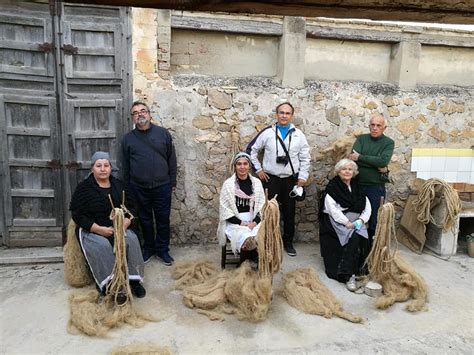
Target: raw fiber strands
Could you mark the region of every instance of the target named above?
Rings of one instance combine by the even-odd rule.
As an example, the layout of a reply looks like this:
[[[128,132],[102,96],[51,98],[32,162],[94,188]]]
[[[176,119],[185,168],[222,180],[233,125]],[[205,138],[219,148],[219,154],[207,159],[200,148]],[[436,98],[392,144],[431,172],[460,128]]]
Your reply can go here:
[[[67,284],[73,287],[83,287],[93,283],[93,279],[78,241],[75,234],[76,225],[72,219],[69,223],[67,231],[67,241],[64,247],[64,277]]]
[[[68,326],[68,332],[72,334],[77,334],[80,332],[90,336],[95,336],[104,337],[110,329],[121,326],[123,324],[128,324],[134,327],[142,327],[148,321],[157,321],[148,314],[137,312],[130,302],[122,306],[117,306],[112,297],[101,297],[96,290],[90,290],[87,292],[78,292],[74,293],[69,297],[70,305],[70,318]]]
[[[411,312],[415,312],[426,309],[427,295],[427,286],[424,280],[406,261],[402,259],[398,252],[392,251],[391,242],[392,239],[396,241],[394,222],[394,206],[390,203],[386,203],[380,207],[378,215],[378,221],[372,249],[367,259],[368,266],[371,277],[383,286],[383,295],[376,300],[376,307],[380,309],[385,309],[397,302],[403,302],[413,297],[414,301],[407,305],[406,309]]]
[[[242,150],[241,148],[240,139],[240,132],[238,126],[232,124],[230,138],[231,136],[231,145],[230,160],[227,167],[227,171],[229,178],[235,171],[233,159],[238,152]]]
[[[212,320],[224,320],[224,314],[235,314],[241,320],[247,320],[256,322],[265,319],[271,302],[272,291],[271,278],[268,277],[264,278],[259,277],[258,273],[251,268],[250,264],[246,261],[238,268],[232,271],[226,270],[219,273],[199,284],[183,288],[183,303],[190,308],[195,308],[198,312],[207,316]]]
[[[359,132],[353,132],[351,136],[347,136],[339,139],[334,142],[327,148],[321,151],[321,157],[323,161],[329,159],[336,162],[344,158],[347,158],[350,153],[352,153],[352,147],[357,137],[363,133],[358,131]]]
[[[122,204],[122,208],[113,208],[109,217],[113,220],[114,233],[114,246],[115,262],[113,270],[113,277],[106,290],[106,295],[103,299],[96,291],[92,291],[82,294],[72,294],[70,297],[70,303],[71,309],[68,330],[73,333],[77,330],[91,336],[105,336],[109,329],[119,326],[124,323],[137,327],[143,326],[146,320],[150,321],[154,320],[149,316],[139,314],[131,305],[132,295],[128,279],[128,272],[126,256],[125,232],[123,226],[125,208]],[[127,295],[127,301],[119,306],[117,303],[117,296],[120,291]]]
[[[218,273],[218,269],[216,265],[209,261],[202,259],[204,260],[192,261],[180,261],[176,263],[172,266],[171,273],[172,278],[176,280],[175,285],[175,289],[182,290],[187,287],[199,284],[210,278]]]
[[[451,185],[440,179],[433,178],[426,181],[422,186],[417,198],[413,202],[414,209],[417,214],[418,221],[424,224],[432,223],[445,231],[454,228],[457,217],[459,215],[461,208],[461,202],[457,193]],[[447,211],[442,222],[443,223],[438,223],[433,217],[431,213],[432,208],[436,206],[444,197]]]
[[[257,235],[257,248],[259,260],[259,275],[262,277],[271,277],[280,270],[282,262],[282,252],[283,246],[280,229],[280,215],[278,203],[275,197],[272,199],[267,201],[262,210],[262,223]]]
[[[128,345],[116,347],[111,350],[111,355],[172,355],[172,351],[169,347],[165,347],[151,343],[133,343]]]
[[[283,280],[282,293],[284,297],[290,305],[302,312],[322,316],[326,318],[332,318],[333,315],[354,323],[362,323],[363,317],[353,315],[344,311],[340,303],[327,287],[321,283],[313,268],[306,268],[296,270],[283,275]]]

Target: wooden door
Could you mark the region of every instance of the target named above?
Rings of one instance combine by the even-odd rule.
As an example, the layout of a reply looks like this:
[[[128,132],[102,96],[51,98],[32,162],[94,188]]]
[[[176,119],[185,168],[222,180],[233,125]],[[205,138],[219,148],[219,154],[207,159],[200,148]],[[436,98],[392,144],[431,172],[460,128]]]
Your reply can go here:
[[[63,208],[61,186],[60,159],[60,140],[57,123],[57,107],[55,77],[55,65],[53,35],[53,21],[48,4],[31,4],[19,3],[2,6],[0,10],[0,131],[1,186],[3,198],[1,212],[3,212],[0,230],[5,244],[12,246],[30,246],[57,245],[61,240],[61,231],[63,224]]]
[[[131,99],[131,34],[128,9],[116,7],[75,5],[54,1],[47,3],[18,2],[0,6],[0,141],[0,184],[1,199],[0,208],[0,234],[3,238],[3,243],[10,246],[38,246],[61,245],[64,230],[70,218],[68,210],[70,198],[78,182],[88,174],[91,155],[97,150],[110,151],[115,168],[119,141],[129,124],[126,113]]]
[[[100,150],[110,152],[113,168],[116,174],[118,167],[117,159],[120,141],[125,129],[129,127],[127,110],[130,103],[131,82],[128,77],[131,70],[131,40],[128,8],[101,6],[81,6],[63,3],[60,29],[63,34],[61,41],[61,53],[64,66],[62,81],[65,94],[62,98],[63,102],[63,123],[64,157],[67,169],[65,177],[65,195],[67,204],[76,186],[90,171],[90,158],[94,152]]]

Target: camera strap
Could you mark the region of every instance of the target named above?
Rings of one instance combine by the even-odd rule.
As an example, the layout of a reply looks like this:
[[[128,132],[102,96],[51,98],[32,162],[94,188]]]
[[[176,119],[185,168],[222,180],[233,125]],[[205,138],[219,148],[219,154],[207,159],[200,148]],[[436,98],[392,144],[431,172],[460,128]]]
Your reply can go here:
[[[296,175],[295,172],[291,159],[289,155],[289,152],[280,136],[278,136],[277,130],[276,132],[276,137],[280,143],[288,159],[293,175],[294,176]],[[292,139],[291,133],[289,133],[290,135],[289,141],[289,145],[291,145],[291,137]],[[276,154],[278,157],[278,142],[277,145],[277,154]],[[278,129],[277,127],[276,130]]]

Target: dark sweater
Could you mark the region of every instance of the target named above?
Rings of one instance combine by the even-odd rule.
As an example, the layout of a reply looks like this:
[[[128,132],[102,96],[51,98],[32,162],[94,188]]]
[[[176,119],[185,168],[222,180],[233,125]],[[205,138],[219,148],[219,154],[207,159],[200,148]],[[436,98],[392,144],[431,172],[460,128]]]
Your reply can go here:
[[[143,131],[136,128],[125,135],[122,141],[122,150],[123,178],[126,183],[133,183],[144,188],[152,188],[164,185],[170,183],[172,187],[176,187],[176,180],[177,164],[175,151],[170,133],[167,129],[152,124],[148,130]]]
[[[249,196],[253,193],[253,189],[252,184],[250,177],[249,176],[246,180],[242,180],[237,178],[241,190],[244,192]],[[237,202],[237,198],[236,196],[236,201],[237,209],[239,213],[249,212],[250,210],[250,206],[244,205],[238,205]],[[227,221],[233,224],[239,224],[242,222],[238,217],[234,216],[229,218],[228,217]],[[255,222],[258,224],[261,220],[259,212],[253,220]]]
[[[136,215],[135,202],[132,194],[125,189],[122,182],[110,175],[111,187],[107,189],[99,186],[92,174],[76,187],[70,203],[70,207],[72,218],[77,225],[85,230],[90,231],[91,226],[95,223],[100,226],[112,227],[112,222],[109,217],[112,209],[108,196],[110,192],[115,207],[119,207],[122,201],[122,191],[125,191],[125,205],[133,215]]]
[[[357,138],[353,146],[353,150],[360,154],[357,163],[359,170],[358,178],[361,185],[383,185],[386,183],[380,179],[380,174],[378,170],[379,167],[387,167],[393,154],[394,148],[394,141],[386,136],[384,135],[377,138],[372,138],[369,134],[365,134],[358,137]]]

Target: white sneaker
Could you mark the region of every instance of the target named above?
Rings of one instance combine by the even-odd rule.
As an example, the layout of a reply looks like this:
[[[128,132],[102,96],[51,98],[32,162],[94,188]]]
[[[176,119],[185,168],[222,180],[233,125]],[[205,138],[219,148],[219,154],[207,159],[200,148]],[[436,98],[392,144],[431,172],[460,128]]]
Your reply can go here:
[[[352,275],[350,279],[346,282],[346,287],[349,291],[354,292],[359,288],[357,284],[357,283],[355,275]]]

